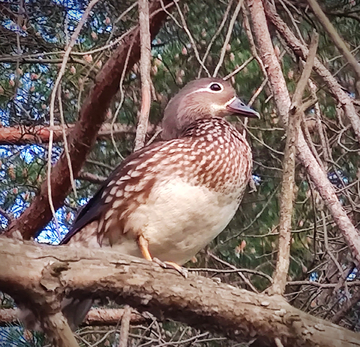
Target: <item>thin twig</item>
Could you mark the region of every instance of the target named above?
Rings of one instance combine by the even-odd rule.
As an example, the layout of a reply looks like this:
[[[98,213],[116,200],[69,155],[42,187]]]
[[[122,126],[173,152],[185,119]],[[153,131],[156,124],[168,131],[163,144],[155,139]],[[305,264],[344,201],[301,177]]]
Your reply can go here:
[[[200,58],[199,53],[197,49],[196,44],[192,36],[190,31],[187,26],[185,19],[180,7],[176,0],[175,5],[176,7],[180,17],[182,25],[180,25],[176,18],[169,13],[168,13],[177,25],[182,28],[188,36],[192,47],[194,51],[195,56],[199,63],[209,76],[210,74],[208,70]],[[163,10],[167,12],[165,9]],[[162,2],[162,0],[161,0],[161,4]]]
[[[332,41],[343,55],[346,60],[350,64],[357,76],[357,80],[360,81],[360,71],[360,66],[356,58],[351,53],[347,45],[342,39],[334,27],[321,8],[316,0],[307,0],[313,12],[329,35]],[[358,82],[355,86],[357,92],[360,96],[360,82]]]
[[[67,138],[67,134],[66,132],[67,128],[64,117],[63,110],[61,95],[61,86],[59,86],[58,91],[58,101],[60,118],[61,122],[62,134],[64,145],[64,152],[67,158],[70,176],[70,180],[73,192],[74,192],[75,199],[77,199],[77,194],[75,181],[72,167],[71,158],[69,152],[69,150]]]
[[[225,55],[231,36],[235,22],[236,21],[242,5],[243,1],[244,0],[239,0],[232,17],[230,22],[223,46],[221,51],[219,61],[213,73],[213,77],[216,77],[218,73],[221,66],[222,66]]]
[[[238,73],[246,67],[254,58],[253,56],[248,59],[240,66],[239,66],[230,73],[223,78],[224,80],[228,80],[229,79]]]
[[[202,64],[200,66],[197,78],[200,78],[203,67],[205,63],[207,57],[210,51],[213,44],[218,36],[221,32],[224,26],[231,8],[233,1],[234,0],[230,0],[224,14],[222,21],[213,37],[212,38],[207,48],[202,60]],[[209,72],[208,71],[208,76],[210,76]]]
[[[135,36],[131,43],[126,58],[123,71],[122,72],[119,84],[119,88],[120,98],[119,104],[115,112],[111,122],[111,138],[114,149],[122,160],[125,159],[117,147],[114,135],[114,126],[116,122],[117,118],[118,115],[122,107],[125,98],[125,94],[123,88],[123,82],[127,71],[127,67],[130,56],[133,47]]]
[[[256,293],[258,293],[258,291],[250,281],[246,278],[242,272],[237,269],[234,265],[230,264],[227,262],[221,259],[215,255],[208,251],[207,253],[210,257],[219,262],[231,268],[231,269],[238,270],[237,274],[241,277],[244,282],[248,285],[250,289]]]
[[[50,103],[50,118],[49,120],[50,126],[54,126],[54,112],[55,100],[62,77],[65,73],[66,65],[70,55],[71,50],[75,44],[78,37],[82,28],[86,21],[93,7],[99,0],[92,0],[87,7],[82,16],[77,26],[65,51],[62,64],[56,80],[51,94]],[[48,186],[48,196],[50,208],[56,225],[57,227],[57,220],[55,212],[55,209],[52,198],[51,179],[52,157],[53,136],[53,132],[54,131],[50,130],[49,142],[48,155],[47,176]],[[68,168],[70,173],[72,173],[71,165],[68,159]],[[76,190],[74,193],[76,194]],[[58,226],[56,229],[58,230]]]

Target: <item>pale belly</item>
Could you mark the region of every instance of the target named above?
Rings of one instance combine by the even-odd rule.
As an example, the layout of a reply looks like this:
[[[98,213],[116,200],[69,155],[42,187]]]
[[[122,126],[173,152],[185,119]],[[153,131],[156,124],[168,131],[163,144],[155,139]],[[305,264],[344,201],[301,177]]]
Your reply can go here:
[[[149,250],[151,255],[163,261],[171,261],[182,265],[189,260],[219,234],[227,225],[234,215],[239,205],[239,196],[243,193],[237,190],[230,195],[225,195],[203,187],[186,184],[179,179],[161,184],[153,189],[146,204],[139,206],[130,217],[125,227],[128,233],[142,234],[149,243]],[[137,246],[134,242],[132,237],[127,237],[119,244],[113,246],[121,252],[137,256],[141,256]]]
[[[234,215],[238,207],[243,192],[241,188],[236,189],[230,194],[225,195],[205,187],[186,184],[180,178],[160,183],[153,187],[146,204],[140,204],[127,219],[124,230],[119,230],[115,223],[113,232],[121,234],[116,243],[111,245],[115,251],[138,257],[142,257],[136,238],[141,234],[148,242],[151,256],[164,261],[171,261],[181,265],[188,261],[215,238],[218,234],[222,232]],[[105,236],[99,245],[99,238],[98,221],[94,222],[87,225],[70,239],[68,246],[106,247],[110,246],[109,241]]]

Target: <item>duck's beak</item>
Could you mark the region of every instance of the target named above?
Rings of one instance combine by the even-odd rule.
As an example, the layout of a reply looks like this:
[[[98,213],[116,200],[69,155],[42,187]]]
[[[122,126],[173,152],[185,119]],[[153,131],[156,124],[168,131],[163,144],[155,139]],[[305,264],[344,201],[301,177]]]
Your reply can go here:
[[[247,117],[256,118],[260,119],[260,114],[249,107],[237,97],[234,97],[227,105],[226,107],[231,113]]]

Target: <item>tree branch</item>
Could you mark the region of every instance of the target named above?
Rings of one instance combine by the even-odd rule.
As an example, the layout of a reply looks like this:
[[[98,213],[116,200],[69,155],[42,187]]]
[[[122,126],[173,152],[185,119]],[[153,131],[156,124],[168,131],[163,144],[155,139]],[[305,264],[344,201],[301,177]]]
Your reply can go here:
[[[282,186],[280,196],[280,211],[279,234],[279,241],[276,267],[274,275],[274,280],[272,285],[269,289],[269,293],[282,295],[285,291],[290,260],[291,224],[293,209],[293,205],[295,182],[295,166],[296,148],[302,115],[304,111],[302,107],[302,97],[312,70],[317,49],[318,41],[318,35],[314,34],[310,43],[309,54],[303,71],[294,93],[290,110],[288,126],[286,132],[286,140],[285,151],[283,161],[283,171]]]
[[[94,326],[105,326],[118,325],[124,313],[124,309],[98,308],[91,308],[84,320],[83,325]],[[16,325],[21,316],[20,309],[8,308],[10,309],[0,309],[0,326],[7,326],[10,324]],[[130,323],[134,325],[143,323],[147,320],[143,316],[136,312],[132,312],[131,317]]]
[[[21,126],[7,127],[0,128],[0,145],[16,145],[35,144],[48,143],[49,139],[50,130],[53,130],[54,142],[63,142],[62,125],[56,125],[52,127],[44,125],[32,126]],[[135,127],[130,125],[120,123],[116,123],[112,126],[109,122],[101,125],[101,127],[97,135],[97,139],[101,140],[110,138],[112,133],[116,139],[121,138],[127,135],[135,135]],[[151,135],[156,133],[157,129],[154,125],[150,124],[147,129],[149,134]],[[67,136],[75,126],[77,124],[67,124],[66,132]],[[112,132],[111,134],[111,127],[113,128]]]
[[[141,90],[141,109],[139,117],[139,121],[137,127],[134,150],[137,150],[144,146],[147,129],[151,103],[151,92],[150,88],[151,82],[150,76],[151,64],[151,40],[149,28],[149,15],[148,0],[138,0],[139,15],[140,37],[140,49],[141,53],[140,62]]]
[[[333,95],[336,100],[340,103],[345,115],[350,121],[357,137],[358,142],[360,142],[360,119],[350,98],[344,91],[341,86],[330,72],[319,60],[318,58],[315,58],[314,66],[314,70],[323,80]],[[266,16],[285,40],[287,44],[293,51],[295,55],[305,60],[308,54],[308,48],[302,44],[291,31],[286,24],[279,16],[276,12],[275,7],[268,1],[264,2],[265,6]]]
[[[25,300],[33,308],[42,306],[42,312],[37,311],[38,317],[42,319],[42,313],[46,311],[44,297],[50,302],[61,299],[65,293],[76,298],[90,297],[95,298],[109,298],[120,304],[126,303],[140,311],[148,311],[161,319],[165,317],[183,322],[198,328],[220,333],[232,339],[243,342],[259,338],[265,342],[264,346],[271,346],[276,338],[280,339],[283,346],[294,347],[300,346],[339,347],[360,346],[360,338],[358,334],[324,320],[312,316],[292,307],[280,296],[269,296],[249,292],[199,276],[189,274],[189,278],[185,279],[174,270],[165,270],[157,265],[142,259],[125,256],[108,249],[89,249],[80,247],[72,248],[69,253],[69,246],[58,246],[36,245],[30,242],[21,242],[0,236],[0,257],[2,268],[0,275],[0,290],[10,294],[18,303]]]

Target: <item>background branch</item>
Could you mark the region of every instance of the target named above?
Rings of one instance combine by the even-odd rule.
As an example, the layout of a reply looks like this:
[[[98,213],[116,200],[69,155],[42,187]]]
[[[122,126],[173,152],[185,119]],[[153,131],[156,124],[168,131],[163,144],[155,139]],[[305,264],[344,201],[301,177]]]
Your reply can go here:
[[[151,92],[150,88],[151,84],[150,72],[151,68],[151,37],[149,27],[149,13],[148,0],[139,0],[138,2],[140,37],[140,66],[141,88],[141,108],[139,116],[139,121],[137,127],[134,150],[137,150],[144,146],[151,104]]]
[[[312,70],[316,53],[318,42],[318,35],[314,33],[310,43],[309,54],[305,66],[293,96],[286,133],[286,142],[283,163],[283,174],[281,191],[280,196],[280,211],[279,234],[279,241],[276,268],[274,275],[274,280],[269,292],[273,294],[283,294],[285,290],[287,280],[287,276],[290,263],[291,225],[293,209],[294,191],[296,185],[295,180],[295,169],[296,147],[298,140],[298,134],[301,128],[300,127],[301,118],[304,111],[302,107],[302,97]]]

